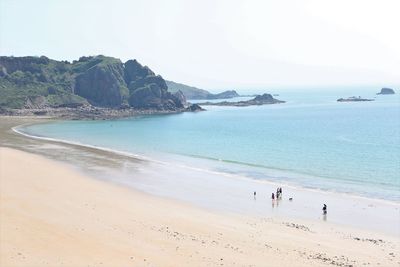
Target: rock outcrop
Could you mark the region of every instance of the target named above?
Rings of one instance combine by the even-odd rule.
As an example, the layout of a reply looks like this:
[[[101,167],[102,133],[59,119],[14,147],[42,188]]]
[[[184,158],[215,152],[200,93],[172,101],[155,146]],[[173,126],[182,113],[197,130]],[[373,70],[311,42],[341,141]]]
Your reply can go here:
[[[376,94],[379,95],[386,95],[395,94],[395,91],[393,89],[389,88],[382,88],[380,92]]]
[[[148,68],[147,66],[143,66],[136,60],[128,60],[124,65],[124,76],[126,84],[129,86],[130,82],[139,80],[149,76],[155,76],[155,73]]]
[[[187,104],[187,100],[185,96],[182,91],[178,90],[180,91],[178,91],[172,94],[177,98],[178,98],[178,99],[185,107]]]
[[[179,109],[184,107],[184,103],[182,103],[178,97],[170,93],[164,79],[160,75],[156,76],[148,67],[140,65],[136,60],[130,60],[125,63],[125,81],[129,89],[129,97],[128,102],[133,108],[144,109],[152,108],[162,110],[172,110]]]
[[[233,106],[240,107],[256,105],[277,104],[281,103],[285,103],[285,101],[283,101],[276,99],[270,94],[266,93],[262,95],[258,95],[254,98],[250,100],[245,101],[233,102],[224,101],[222,102],[209,102],[199,103],[197,104],[201,106],[205,105],[222,106]]]
[[[339,102],[361,102],[370,101],[374,101],[374,99],[368,99],[359,97],[361,96],[357,97],[353,96],[354,97],[345,98],[341,98],[336,101]]]
[[[192,104],[186,108],[186,110],[192,112],[205,111],[205,109],[203,109],[200,105],[196,104]]]

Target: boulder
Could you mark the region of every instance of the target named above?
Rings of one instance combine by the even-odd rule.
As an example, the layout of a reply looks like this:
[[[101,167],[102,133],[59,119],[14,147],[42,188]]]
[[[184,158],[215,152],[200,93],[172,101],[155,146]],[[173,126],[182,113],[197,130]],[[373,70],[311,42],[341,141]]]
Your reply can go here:
[[[200,105],[196,104],[191,104],[190,106],[186,108],[186,111],[192,112],[205,111],[205,109],[203,109]]]

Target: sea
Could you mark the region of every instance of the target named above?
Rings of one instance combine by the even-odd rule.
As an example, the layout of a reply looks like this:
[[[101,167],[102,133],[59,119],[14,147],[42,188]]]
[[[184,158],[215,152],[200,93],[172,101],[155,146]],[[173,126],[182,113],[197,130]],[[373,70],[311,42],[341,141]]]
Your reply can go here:
[[[371,86],[352,88],[299,88],[255,91],[255,93],[267,92],[276,94],[275,98],[286,101],[282,104],[242,107],[232,107],[204,106],[208,111],[163,115],[152,115],[112,120],[56,121],[18,127],[18,131],[28,135],[104,149],[163,164],[171,169],[184,167],[259,181],[264,181],[296,187],[391,201],[400,203],[400,90],[394,95],[376,95],[380,88]],[[353,96],[375,99],[369,102],[336,102],[338,98]],[[247,100],[252,97],[239,97],[227,101]],[[194,103],[203,101],[189,101]]]

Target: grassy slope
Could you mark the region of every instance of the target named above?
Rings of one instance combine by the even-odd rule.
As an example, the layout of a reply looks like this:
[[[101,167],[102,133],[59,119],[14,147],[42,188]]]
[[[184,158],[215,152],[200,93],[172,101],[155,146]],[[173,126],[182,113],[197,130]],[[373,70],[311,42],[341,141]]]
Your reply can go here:
[[[194,87],[178,83],[171,81],[166,81],[168,87],[168,91],[169,91],[173,93],[178,91],[179,89],[185,95],[187,99],[207,99],[207,98],[211,93],[203,89],[201,89]]]
[[[72,93],[72,84],[76,76],[97,65],[99,67],[105,67],[110,64],[117,63],[121,63],[118,59],[102,56],[84,58],[80,61],[76,61],[72,64],[53,60],[49,60],[44,64],[36,63],[36,58],[32,57],[32,61],[28,60],[24,66],[25,70],[11,73],[5,77],[0,77],[0,107],[5,108],[23,108],[28,98],[33,99],[39,97],[45,97],[46,106],[56,106],[79,103],[83,104],[87,103],[86,99]],[[122,88],[121,91],[126,99],[128,92],[128,88]]]

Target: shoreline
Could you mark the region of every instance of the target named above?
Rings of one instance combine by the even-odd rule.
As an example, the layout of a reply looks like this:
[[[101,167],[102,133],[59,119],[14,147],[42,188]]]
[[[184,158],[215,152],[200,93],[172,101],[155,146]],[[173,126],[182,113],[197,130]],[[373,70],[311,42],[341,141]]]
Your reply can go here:
[[[329,266],[394,266],[400,262],[398,252],[400,241],[398,237],[346,227],[330,223],[312,222],[305,220],[265,217],[261,218],[213,212],[171,199],[157,197],[121,186],[94,179],[75,171],[65,164],[30,153],[2,147],[0,153],[2,157],[0,197],[1,222],[0,227],[0,264],[6,266],[128,266],[246,266],[250,265],[255,266]]]
[[[241,207],[243,201],[247,203],[248,200],[235,198],[232,203],[240,204],[238,208],[231,208],[226,209],[225,199],[218,199],[217,204],[210,202],[204,203],[203,198],[212,197],[203,194],[200,189],[192,192],[196,197],[189,196],[185,193],[174,195],[173,191],[176,186],[188,186],[196,188],[197,182],[182,180],[182,178],[176,178],[174,183],[163,182],[151,172],[160,172],[171,171],[157,165],[166,165],[165,162],[151,159],[130,153],[116,153],[115,150],[65,141],[42,137],[33,138],[27,134],[18,132],[17,125],[12,128],[13,134],[17,134],[25,139],[36,140],[45,143],[57,143],[69,146],[74,146],[79,154],[88,149],[100,154],[107,153],[111,157],[117,157],[121,158],[121,162],[125,162],[126,159],[143,162],[145,166],[138,165],[140,169],[144,167],[148,170],[140,175],[149,177],[148,181],[143,180],[135,181],[127,181],[125,176],[119,177],[122,173],[112,172],[108,169],[104,169],[100,172],[95,171],[89,174],[95,178],[124,186],[160,197],[165,197],[187,203],[191,205],[209,210],[221,212],[227,211],[230,213],[242,215],[261,216],[266,215],[264,208],[258,207],[250,212],[247,212],[246,208],[252,208],[249,203],[245,206]],[[372,209],[369,207],[389,206],[398,213],[399,204],[395,202],[388,200],[377,199],[354,195],[293,186],[287,184],[284,191],[291,192],[296,196],[302,197],[304,202],[316,200],[310,198],[306,195],[315,194],[319,195],[318,199],[324,198],[331,199],[332,203],[339,202],[343,202],[341,205],[346,205],[343,201],[347,199],[354,205],[364,207],[363,209]],[[220,173],[188,166],[183,166],[179,164],[175,164],[177,167],[187,169],[180,174],[183,177],[191,176],[195,173],[205,173],[209,176],[208,180],[204,180],[204,177],[197,177],[198,179],[212,183],[212,178],[223,180],[241,187],[247,187],[249,191],[255,188],[249,188],[250,182],[261,189],[264,187],[271,188],[283,185],[269,181],[264,181],[227,173]],[[306,212],[307,217],[295,210],[287,210],[282,213],[282,207],[279,216],[288,218],[299,219],[307,219],[318,222],[321,218],[310,213],[309,208],[297,205],[296,209],[300,209]],[[349,227],[357,227],[357,223],[347,224],[337,220],[332,223],[346,225]],[[392,230],[385,229],[384,233],[389,233],[393,231],[397,235],[400,231],[397,227]],[[80,166],[78,169],[84,173],[88,173],[85,169],[88,166]],[[276,211],[267,213],[268,216],[277,216]],[[231,193],[225,191],[219,192],[213,192],[222,195]],[[102,160],[93,164],[95,166],[103,165]],[[73,166],[76,162],[73,161],[68,163]],[[384,211],[386,217],[389,211]],[[117,163],[122,166],[126,163]],[[170,174],[176,176],[176,172]],[[361,219],[363,214],[359,213]],[[391,220],[396,220],[395,216]],[[370,230],[376,231],[376,228]],[[319,207],[317,211],[319,215]]]
[[[376,198],[345,192],[341,192],[308,187],[289,183],[280,183],[263,179],[255,179],[250,177],[228,173],[199,168],[183,164],[176,164],[177,166],[189,169],[212,173],[229,177],[233,177],[236,179],[244,179],[263,184],[263,183],[279,187],[282,186],[296,190],[300,190],[338,196],[351,198],[377,202],[384,204],[399,206],[400,205],[400,201],[380,198]],[[16,133],[25,137],[49,142],[53,142],[85,148],[93,149],[114,154],[125,157],[127,157],[138,160],[145,160],[151,162],[163,164],[170,164],[170,163],[143,155],[125,151],[104,147],[77,142],[54,138],[30,134],[17,129],[29,125],[37,124],[37,121],[32,123],[26,123],[12,127],[11,130]],[[284,170],[276,169],[271,169],[269,170],[284,172]],[[49,122],[57,121],[57,118],[52,118]],[[230,164],[236,164],[238,163],[227,162]],[[258,165],[253,167],[260,168]]]
[[[33,118],[33,119],[42,118],[65,120],[109,120],[129,117],[133,117],[147,115],[153,115],[176,114],[184,112],[193,112],[188,108],[184,108],[173,110],[145,109],[123,108],[110,108],[90,106],[81,106],[83,107],[71,108],[67,107],[53,108],[49,107],[40,109],[0,109],[0,117]]]
[[[303,219],[283,214],[270,214],[262,213],[258,216],[212,209],[171,197],[154,194],[107,179],[99,179],[67,160],[52,156],[49,151],[60,148],[51,141],[37,140],[18,135],[9,128],[8,133],[19,141],[14,141],[15,148],[4,148],[4,142],[0,143],[1,164],[0,211],[0,265],[11,266],[128,266],[227,266],[329,266],[395,266],[400,263],[398,251],[400,247],[399,235],[364,229],[328,221]],[[84,153],[83,158],[90,160],[84,148],[63,144],[62,153],[68,152],[70,156]],[[138,167],[148,169],[154,168],[147,161],[132,159]],[[108,159],[115,153],[94,149],[93,153],[103,154]],[[152,179],[145,173],[140,173],[132,179]],[[93,165],[106,162],[102,159]],[[126,165],[126,156],[121,156]]]

